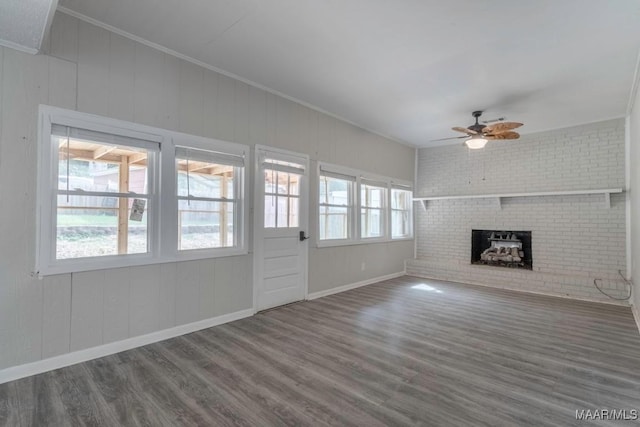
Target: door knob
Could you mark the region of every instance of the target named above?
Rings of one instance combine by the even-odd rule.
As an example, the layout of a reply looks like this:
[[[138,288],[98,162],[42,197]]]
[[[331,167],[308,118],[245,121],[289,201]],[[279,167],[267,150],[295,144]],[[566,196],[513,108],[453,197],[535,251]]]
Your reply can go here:
[[[302,241],[309,239],[309,237],[307,236],[305,236],[305,232],[304,231],[300,231],[299,234],[299,240]]]

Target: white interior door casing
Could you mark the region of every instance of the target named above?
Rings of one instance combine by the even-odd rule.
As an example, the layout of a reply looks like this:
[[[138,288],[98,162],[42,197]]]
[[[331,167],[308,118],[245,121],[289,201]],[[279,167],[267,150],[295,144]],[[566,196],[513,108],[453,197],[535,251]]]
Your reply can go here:
[[[258,311],[305,299],[307,295],[307,281],[308,245],[307,240],[300,240],[300,232],[307,234],[309,222],[309,158],[305,155],[264,146],[256,146],[255,202],[254,207],[254,261],[255,265],[254,308]]]

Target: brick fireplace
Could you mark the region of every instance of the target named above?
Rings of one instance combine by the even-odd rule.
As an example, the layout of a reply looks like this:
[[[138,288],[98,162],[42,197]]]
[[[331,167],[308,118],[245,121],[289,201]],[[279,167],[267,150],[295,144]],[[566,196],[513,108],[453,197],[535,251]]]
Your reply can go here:
[[[436,200],[415,204],[416,258],[406,262],[407,273],[415,276],[505,288],[581,299],[617,303],[603,295],[593,286],[594,279],[600,279],[605,290],[616,296],[625,296],[627,289],[618,271],[626,272],[626,193],[610,194],[610,205],[602,194],[556,195],[507,197],[500,199],[488,197]],[[418,173],[415,193],[417,197],[575,191],[625,187],[624,121],[620,119],[522,136],[519,140],[490,142],[483,150],[469,150],[461,144],[420,149],[418,155]],[[527,268],[489,268],[481,259],[482,250],[473,247],[473,230],[501,233],[515,236],[529,252],[530,262]],[[524,230],[536,238],[519,235]],[[489,236],[480,237],[490,247]],[[503,258],[504,267],[515,267]],[[507,255],[504,248],[500,256]]]

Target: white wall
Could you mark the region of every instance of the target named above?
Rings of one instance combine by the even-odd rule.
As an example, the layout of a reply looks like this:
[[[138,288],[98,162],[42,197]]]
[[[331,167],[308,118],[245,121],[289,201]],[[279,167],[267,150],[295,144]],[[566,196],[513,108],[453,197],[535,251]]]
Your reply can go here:
[[[631,256],[632,280],[634,283],[633,302],[638,323],[640,320],[640,219],[640,90],[637,90],[632,110],[629,118],[630,154],[630,169],[631,173],[630,186],[631,214],[630,213],[631,225]]]
[[[407,271],[415,275],[614,303],[594,288],[593,279],[600,278],[605,291],[617,297],[624,296],[626,288],[618,270],[626,271],[626,237],[625,194],[612,195],[610,209],[605,205],[603,194],[594,195],[509,198],[503,199],[501,208],[494,199],[441,200],[429,202],[426,209],[417,208],[417,260],[409,262]],[[420,196],[511,193],[616,188],[623,188],[625,184],[625,136],[624,121],[620,119],[581,126],[527,135],[518,140],[490,142],[483,150],[468,150],[463,144],[420,150],[416,194]],[[470,265],[471,229],[532,230],[533,271]]]
[[[375,172],[406,180],[413,180],[414,150],[254,87],[197,66],[58,12],[54,20],[47,55],[32,56],[5,48],[0,49],[0,198],[3,209],[0,218],[0,369],[18,365],[249,308],[252,303],[252,255],[245,256],[51,276],[41,280],[31,277],[35,255],[36,125],[38,104],[47,104],[198,135],[253,145],[258,143],[308,153],[313,165],[319,160]],[[310,293],[404,270],[402,260],[413,256],[413,242],[391,243],[310,250]],[[361,262],[368,266],[363,272]]]

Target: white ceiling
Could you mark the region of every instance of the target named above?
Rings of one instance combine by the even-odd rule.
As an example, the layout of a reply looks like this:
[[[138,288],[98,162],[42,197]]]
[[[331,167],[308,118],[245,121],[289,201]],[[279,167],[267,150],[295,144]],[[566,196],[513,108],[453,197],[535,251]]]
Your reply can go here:
[[[0,45],[9,47],[34,54],[38,53],[49,28],[58,3],[58,0],[0,0]]]
[[[61,6],[322,109],[371,130],[417,146],[442,145],[428,141],[455,135],[449,127],[471,125],[473,109],[485,110],[485,119],[503,117],[524,123],[521,134],[625,116],[640,46],[640,2],[636,0],[548,0],[526,1],[502,0],[203,0],[60,0]]]

